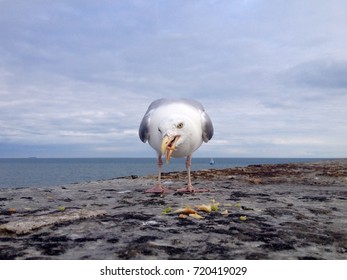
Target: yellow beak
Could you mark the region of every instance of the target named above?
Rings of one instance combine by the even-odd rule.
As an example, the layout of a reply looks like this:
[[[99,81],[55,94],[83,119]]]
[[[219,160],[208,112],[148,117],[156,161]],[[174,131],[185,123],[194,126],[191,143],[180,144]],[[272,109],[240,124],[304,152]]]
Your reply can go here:
[[[161,153],[165,155],[166,161],[168,164],[170,160],[172,154],[176,148],[176,146],[177,142],[180,137],[181,136],[176,136],[170,137],[166,135],[165,135],[162,140],[161,147]]]

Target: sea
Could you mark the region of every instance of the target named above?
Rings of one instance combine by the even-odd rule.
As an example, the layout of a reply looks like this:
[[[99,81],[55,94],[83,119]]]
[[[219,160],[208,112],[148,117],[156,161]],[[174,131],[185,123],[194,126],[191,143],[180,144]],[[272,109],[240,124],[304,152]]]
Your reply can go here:
[[[15,158],[11,159],[7,158],[0,158],[0,188],[44,187],[51,187],[84,182],[113,179],[135,175],[140,176],[157,174],[157,162],[155,158]],[[317,158],[215,158],[212,160],[209,158],[193,158],[192,163],[191,170],[212,169],[219,169],[259,164],[274,164],[287,163],[310,162],[322,160]],[[185,170],[185,159],[171,159],[168,165],[164,163],[162,171],[164,172],[181,171]]]

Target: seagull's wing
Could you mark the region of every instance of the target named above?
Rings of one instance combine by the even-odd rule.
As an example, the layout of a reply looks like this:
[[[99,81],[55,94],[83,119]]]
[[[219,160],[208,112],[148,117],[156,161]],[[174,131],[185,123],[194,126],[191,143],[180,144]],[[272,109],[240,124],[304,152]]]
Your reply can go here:
[[[149,137],[149,131],[150,119],[150,115],[148,112],[143,118],[140,125],[139,130],[139,138],[140,138],[142,142],[146,143],[148,141]]]
[[[204,142],[208,142],[212,137],[214,133],[214,128],[211,120],[208,114],[204,111],[203,111],[201,115],[202,124],[202,128],[203,136],[202,134],[203,140]]]

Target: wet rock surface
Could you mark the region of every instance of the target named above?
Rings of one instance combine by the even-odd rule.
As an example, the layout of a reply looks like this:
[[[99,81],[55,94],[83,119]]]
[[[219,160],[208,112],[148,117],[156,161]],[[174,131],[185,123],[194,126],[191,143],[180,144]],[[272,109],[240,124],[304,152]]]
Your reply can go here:
[[[144,190],[154,185],[157,179],[150,177],[143,178],[135,176],[119,179],[84,183],[46,188],[0,189],[0,259],[347,259],[347,159],[303,164],[258,165],[220,170],[204,170],[193,172],[192,176],[194,185],[199,188],[208,188],[211,192],[196,194],[168,194],[164,196],[144,194]],[[218,209],[209,213],[198,211],[204,219],[196,219],[191,217],[181,218],[173,211],[179,208],[211,203],[211,201],[219,203]],[[186,173],[163,174],[164,185],[174,190],[186,185]],[[170,208],[173,209],[166,214],[162,212]]]

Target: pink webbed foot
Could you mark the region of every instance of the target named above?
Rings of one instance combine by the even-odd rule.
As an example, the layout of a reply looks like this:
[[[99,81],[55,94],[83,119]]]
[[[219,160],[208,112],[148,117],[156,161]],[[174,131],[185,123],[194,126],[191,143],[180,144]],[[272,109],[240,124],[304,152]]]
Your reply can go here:
[[[160,184],[156,184],[155,186],[146,190],[145,193],[163,194],[169,193],[173,192],[171,190],[164,187]]]

